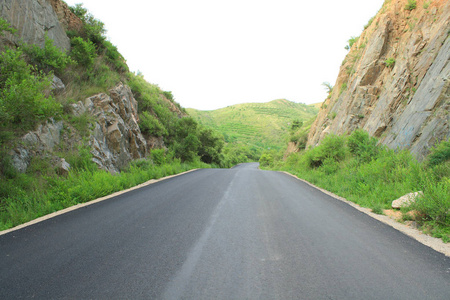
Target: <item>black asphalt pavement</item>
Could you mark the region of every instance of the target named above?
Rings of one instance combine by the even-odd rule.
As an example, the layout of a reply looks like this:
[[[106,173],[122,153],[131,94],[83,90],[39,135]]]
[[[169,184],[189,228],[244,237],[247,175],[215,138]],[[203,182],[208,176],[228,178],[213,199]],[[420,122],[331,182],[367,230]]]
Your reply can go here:
[[[211,169],[199,170],[165,180],[0,236],[0,299],[36,298],[41,299],[303,299],[450,299],[450,259],[386,225],[284,173],[258,170],[258,163],[240,165],[232,169]]]

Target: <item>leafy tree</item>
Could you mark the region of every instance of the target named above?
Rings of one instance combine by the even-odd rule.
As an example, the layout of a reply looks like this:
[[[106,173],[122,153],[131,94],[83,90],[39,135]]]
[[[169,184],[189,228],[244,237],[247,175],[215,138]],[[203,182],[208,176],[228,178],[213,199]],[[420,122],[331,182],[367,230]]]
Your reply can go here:
[[[223,162],[223,156],[221,153],[224,144],[223,137],[218,136],[213,130],[203,128],[199,130],[198,136],[201,145],[198,150],[198,154],[201,160],[202,161],[209,164],[213,163],[219,165]]]

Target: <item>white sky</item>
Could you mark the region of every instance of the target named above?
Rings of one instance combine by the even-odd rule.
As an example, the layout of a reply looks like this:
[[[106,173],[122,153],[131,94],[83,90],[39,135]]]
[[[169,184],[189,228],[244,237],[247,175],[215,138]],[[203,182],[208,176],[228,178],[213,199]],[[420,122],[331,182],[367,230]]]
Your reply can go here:
[[[142,71],[146,80],[173,94],[182,107],[206,110],[220,108],[235,104],[249,102],[265,102],[282,98],[307,104],[321,102],[326,98],[326,92],[321,83],[326,82],[335,83],[341,63],[347,52],[344,48],[350,36],[359,36],[370,18],[374,16],[385,0],[224,0],[64,0],[72,6],[79,2],[106,25],[108,39],[118,47],[132,71]]]

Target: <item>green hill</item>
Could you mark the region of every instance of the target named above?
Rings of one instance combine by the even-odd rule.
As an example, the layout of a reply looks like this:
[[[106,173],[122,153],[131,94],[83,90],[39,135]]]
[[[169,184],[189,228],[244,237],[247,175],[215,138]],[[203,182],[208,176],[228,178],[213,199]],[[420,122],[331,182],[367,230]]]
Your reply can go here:
[[[311,105],[296,103],[283,99],[279,99],[266,103],[248,103],[235,105],[220,109],[209,111],[203,111],[192,109],[187,109],[188,113],[201,124],[211,128],[215,129],[223,134],[227,143],[242,143],[252,148],[256,148],[259,152],[265,149],[280,149],[285,147],[287,138],[289,134],[289,128],[294,120],[303,121],[308,120],[318,114],[318,108]]]

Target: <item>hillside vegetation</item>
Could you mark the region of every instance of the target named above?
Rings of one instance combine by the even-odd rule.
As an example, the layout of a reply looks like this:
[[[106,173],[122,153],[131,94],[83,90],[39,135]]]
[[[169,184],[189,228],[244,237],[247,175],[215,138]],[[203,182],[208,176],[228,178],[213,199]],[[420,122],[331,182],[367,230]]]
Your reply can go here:
[[[188,113],[201,124],[214,129],[223,134],[225,141],[230,144],[241,145],[246,145],[250,150],[253,159],[258,159],[263,150],[270,149],[280,150],[285,148],[286,141],[288,140],[290,130],[294,124],[299,125],[315,116],[318,110],[315,106],[296,103],[284,99],[280,99],[265,103],[248,103],[229,106],[225,108],[209,111],[201,111],[193,109],[187,109]]]
[[[106,39],[104,24],[93,16],[81,4],[69,9],[74,18],[79,18],[82,29],[66,31],[71,47],[68,53],[55,46],[52,40],[46,36],[45,45],[2,43],[0,47],[0,230],[9,228],[38,217],[75,204],[88,201],[149,180],[199,167],[228,166],[222,150],[224,144],[223,137],[214,131],[199,124],[187,115],[184,109],[175,101],[171,92],[161,90],[157,85],[146,82],[142,75],[130,72],[125,60],[114,45]],[[99,149],[92,137],[100,130],[99,114],[75,113],[73,107],[80,107],[85,99],[99,93],[107,94],[121,83],[129,86],[137,104],[137,115],[129,117],[138,122],[138,128],[129,129],[129,136],[117,137],[117,142],[121,144],[128,143],[131,138],[143,136],[148,141],[158,141],[158,146],[140,149],[139,159],[123,160],[127,163],[117,172],[109,172],[99,166],[99,160],[94,158],[93,153]],[[62,124],[57,136],[62,136],[58,143],[50,148],[39,146],[39,137],[33,147],[23,141],[24,135],[34,130],[46,128],[47,124]],[[20,33],[4,19],[0,17],[0,36],[11,34],[15,36]],[[11,156],[16,153],[26,164],[26,168],[18,169]],[[66,86],[62,89],[52,88],[54,76],[59,77]],[[112,112],[107,116],[106,124],[118,121]]]

